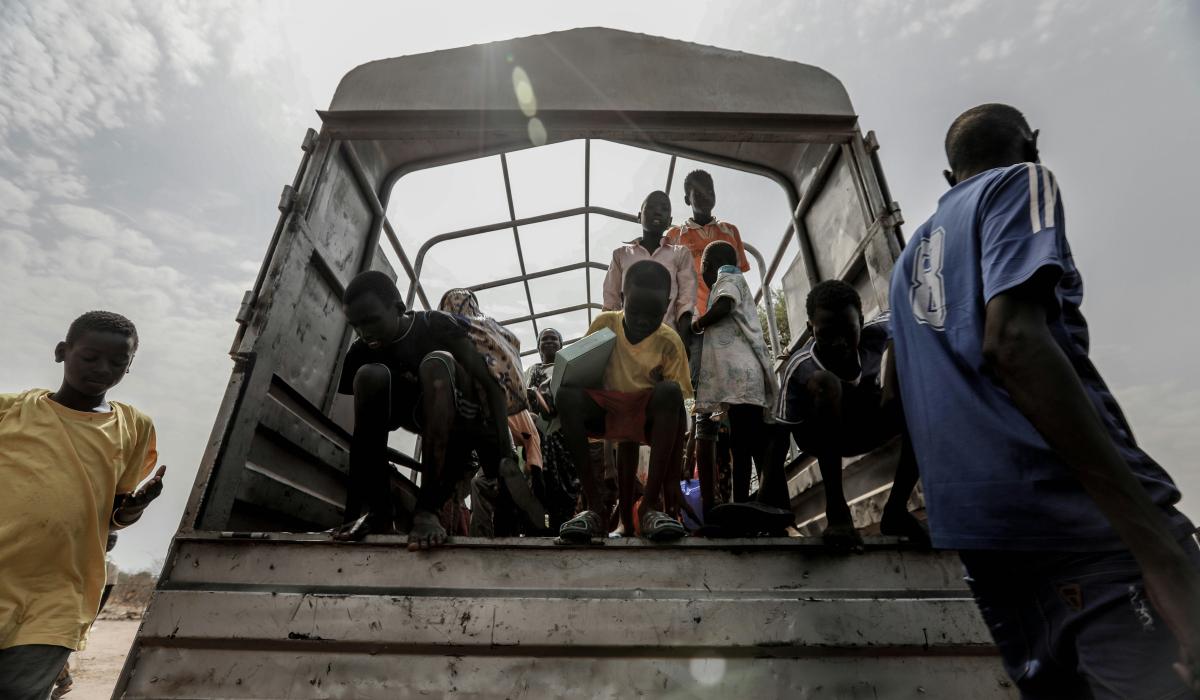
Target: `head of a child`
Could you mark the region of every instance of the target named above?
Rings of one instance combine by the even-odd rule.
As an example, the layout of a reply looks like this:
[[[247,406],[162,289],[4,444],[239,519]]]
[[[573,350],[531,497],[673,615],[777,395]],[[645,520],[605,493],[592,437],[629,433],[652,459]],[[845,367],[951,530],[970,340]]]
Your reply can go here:
[[[120,382],[128,372],[138,345],[138,336],[134,324],[122,315],[105,311],[90,311],[75,319],[69,326],[65,340],[55,346],[55,361],[64,364],[64,383],[82,396],[101,397]]]
[[[551,328],[545,328],[538,334],[538,348],[541,359],[543,363],[550,363],[554,362],[557,352],[563,347],[563,341],[561,333],[557,329]]]
[[[666,193],[661,191],[653,191],[644,199],[637,219],[643,228],[644,232],[661,235],[671,224],[671,206],[670,199]]]
[[[854,287],[843,281],[834,279],[818,283],[809,293],[806,302],[808,321],[816,346],[820,349],[823,360],[857,362],[859,341],[863,324],[861,299]]]
[[[444,312],[457,314],[470,317],[482,316],[477,298],[473,291],[463,288],[456,288],[446,291],[439,303],[438,309]]]
[[[698,217],[706,219],[710,218],[716,202],[715,188],[711,174],[703,170],[693,170],[686,176],[683,184],[685,201],[692,209],[694,218]]]
[[[715,284],[720,268],[724,266],[737,266],[738,262],[735,248],[729,243],[725,241],[715,241],[707,245],[702,255],[701,266],[701,275],[706,286],[710,288]]]
[[[626,338],[633,343],[637,343],[654,333],[662,323],[669,303],[671,288],[671,276],[666,267],[652,260],[641,260],[630,266],[626,272],[622,290]]]
[[[377,349],[393,341],[399,333],[401,320],[406,308],[396,284],[382,271],[366,271],[356,276],[347,286],[343,295],[342,306],[348,321],[362,341],[370,348]]]

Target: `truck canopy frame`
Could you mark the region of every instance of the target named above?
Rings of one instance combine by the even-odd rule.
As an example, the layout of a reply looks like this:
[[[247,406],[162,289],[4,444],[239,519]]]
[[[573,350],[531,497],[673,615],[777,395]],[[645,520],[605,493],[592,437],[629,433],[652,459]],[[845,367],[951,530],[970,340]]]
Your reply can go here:
[[[505,154],[540,145],[583,140],[585,183],[590,182],[590,141],[600,139],[671,155],[667,188],[679,156],[766,176],[783,188],[791,219],[776,248],[764,255],[750,245],[768,307],[771,287],[782,282],[792,328],[803,329],[803,297],[816,281],[833,277],[850,280],[862,294],[868,313],[887,309],[887,278],[901,245],[898,209],[889,198],[870,133],[864,140],[846,91],[832,75],[814,66],[611,29],[587,28],[371,62],[349,72],[337,87],[329,109],[319,112],[323,128],[305,136],[301,166],[280,200],[281,216],[254,287],[244,299],[233,349],[234,372],[180,530],[311,530],[337,523],[344,499],[351,415],[350,402],[336,393],[342,358],[353,334],[339,312],[341,292],[354,274],[373,267],[396,275],[410,305],[432,306],[420,276],[430,249],[447,241],[511,228],[521,275],[469,283],[474,290],[522,284],[529,313],[502,319],[505,324],[530,323],[564,312],[599,309],[588,273],[585,304],[535,311],[529,280],[607,266],[592,259],[587,229],[592,215],[633,221],[633,214],[591,205],[586,183],[582,207],[516,218]],[[419,170],[497,155],[504,170],[509,219],[432,236],[414,254],[403,246],[387,216],[388,199],[397,180]],[[523,225],[583,214],[583,261],[534,273],[526,269],[519,231]],[[770,338],[777,354],[784,353],[770,312]],[[400,269],[394,271],[381,246],[389,246]],[[396,454],[396,462],[413,466],[411,458]],[[798,251],[792,261],[783,260],[790,246]]]

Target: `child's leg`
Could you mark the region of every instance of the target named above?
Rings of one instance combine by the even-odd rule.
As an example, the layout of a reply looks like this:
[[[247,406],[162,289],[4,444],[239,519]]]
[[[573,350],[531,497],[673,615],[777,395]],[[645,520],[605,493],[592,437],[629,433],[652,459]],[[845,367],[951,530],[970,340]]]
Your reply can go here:
[[[49,696],[57,677],[70,657],[71,649],[54,645],[32,644],[30,645],[19,645],[0,650],[0,689],[3,693],[2,697],[14,700],[44,700]]]
[[[409,534],[409,550],[439,546],[448,537],[437,516],[444,504],[453,492],[464,472],[475,464],[469,458],[470,447],[465,443],[467,436],[453,434],[455,426],[460,426],[457,393],[460,387],[471,387],[471,380],[448,352],[438,351],[429,354],[423,359],[418,372],[422,389],[422,421],[425,427],[422,433],[422,483],[418,494],[412,529]]]
[[[678,438],[681,428],[683,394],[676,382],[663,381],[656,384],[647,409],[651,452],[649,470],[642,505],[637,516],[651,509],[659,509],[667,479],[676,477],[681,456],[677,449],[680,444]]]
[[[760,493],[762,488],[761,478],[765,460],[764,448],[768,447],[762,416],[762,407],[744,404],[738,404],[729,406],[730,438],[733,457],[733,501],[739,503],[749,501],[751,468],[752,461],[760,473]]]
[[[699,481],[700,481],[702,507],[705,514],[711,511],[717,500],[718,476],[716,464],[716,435],[718,426],[710,414],[699,414],[696,418],[694,446]]]
[[[620,532],[626,536],[632,536],[635,532],[633,507],[637,498],[636,487],[640,445],[633,442],[622,442],[617,444],[616,455],[616,466],[618,478],[618,504]]]
[[[832,373],[821,371],[813,374],[807,385],[807,390],[812,398],[813,414],[806,447],[814,451],[822,477],[826,504],[827,536],[858,538],[853,523],[851,512],[844,496],[842,476],[842,452],[838,441],[845,433],[843,422],[843,393],[840,379]],[[798,437],[796,442],[801,443],[802,439]]]
[[[350,452],[347,497],[342,526],[334,531],[334,537],[338,539],[360,539],[368,533],[394,533],[394,512],[391,499],[388,463],[386,457],[387,438],[391,421],[392,381],[390,370],[382,364],[366,364],[358,370],[354,378],[354,406],[355,420]]]
[[[599,479],[591,459],[587,434],[587,425],[598,419],[603,420],[604,410],[588,396],[585,390],[576,387],[562,386],[558,391],[554,398],[562,428],[562,435],[573,462],[577,469],[585,508],[603,514],[604,503],[599,483]]]
[[[925,527],[908,509],[908,500],[914,490],[919,477],[918,468],[913,449],[906,427],[901,424],[901,449],[893,484],[883,511],[880,523],[880,534],[905,537],[916,543],[927,545],[931,544],[928,532]]]

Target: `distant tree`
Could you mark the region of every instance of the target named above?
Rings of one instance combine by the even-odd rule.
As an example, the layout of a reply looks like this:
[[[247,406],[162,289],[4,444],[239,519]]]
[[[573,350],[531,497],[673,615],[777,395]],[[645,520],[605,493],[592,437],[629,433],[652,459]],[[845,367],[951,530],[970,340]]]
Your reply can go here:
[[[787,312],[787,301],[781,289],[771,290],[772,301],[776,325],[782,350],[787,349],[791,338]],[[764,301],[760,301],[757,308],[762,334],[767,347],[771,347],[766,307]]]

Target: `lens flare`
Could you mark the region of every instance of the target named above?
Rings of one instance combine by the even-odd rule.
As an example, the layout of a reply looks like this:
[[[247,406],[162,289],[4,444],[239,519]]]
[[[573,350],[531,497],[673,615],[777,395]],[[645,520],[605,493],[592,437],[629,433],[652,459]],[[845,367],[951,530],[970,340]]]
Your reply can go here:
[[[533,146],[541,146],[547,144],[547,131],[544,125],[540,119],[534,117],[529,120],[528,125],[528,136]]]
[[[519,106],[524,116],[532,118],[537,114],[537,101],[532,84],[525,70],[519,66],[515,66],[512,73],[513,88]]]

